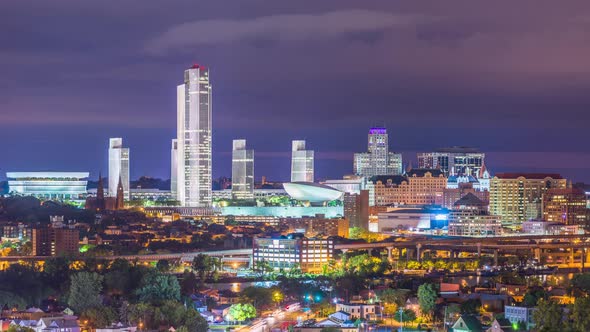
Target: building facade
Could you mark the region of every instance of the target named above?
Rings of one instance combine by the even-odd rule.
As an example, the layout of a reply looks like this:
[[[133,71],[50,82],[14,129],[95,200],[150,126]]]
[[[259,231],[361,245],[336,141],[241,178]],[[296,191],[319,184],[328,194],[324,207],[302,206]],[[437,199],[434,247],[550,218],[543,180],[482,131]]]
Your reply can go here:
[[[87,194],[87,184],[88,172],[7,172],[6,177],[8,178],[9,192],[19,195],[29,196],[33,196],[42,200],[69,200],[80,201],[84,200]]]
[[[306,150],[306,140],[293,140],[292,143],[291,173],[291,182],[314,182],[314,150]]]
[[[543,216],[543,220],[550,222],[559,222],[568,225],[583,225],[587,223],[589,215],[589,211],[586,205],[586,195],[583,190],[576,188],[567,188],[565,189],[548,189],[543,195],[542,204]]]
[[[542,198],[544,193],[551,189],[565,189],[567,185],[567,180],[563,178],[558,174],[534,173],[499,173],[491,179],[490,186],[490,203],[489,210],[491,214],[500,216],[503,223],[511,223],[518,227],[524,221],[535,219],[540,219],[542,216]]]
[[[110,138],[109,143],[109,166],[108,191],[110,197],[116,197],[117,193],[117,188],[120,180],[123,187],[124,195],[124,200],[130,200],[130,195],[129,186],[130,182],[129,163],[129,148],[123,147],[123,142],[122,138]]]
[[[457,188],[447,188],[443,189],[442,196],[437,196],[435,202],[436,205],[440,205],[447,208],[453,208],[454,203],[466,195],[470,193],[474,195],[484,202],[487,205],[489,205],[489,191],[482,191],[474,189],[472,183],[460,183]]]
[[[390,233],[400,231],[413,231],[436,230],[441,230],[446,229],[448,222],[448,210],[431,206],[410,206],[406,207],[387,208],[387,211],[378,213],[378,226],[377,231],[381,233]]]
[[[474,148],[464,147],[451,147],[447,148],[442,148],[432,152],[428,152],[418,153],[418,168],[439,168],[447,177],[453,173],[458,176],[465,175],[469,175],[478,176],[484,163],[485,155]]]
[[[184,71],[184,83],[177,87],[177,187],[176,196],[182,206],[193,207],[209,207],[212,202],[212,116],[211,101],[212,91],[208,69],[199,65],[195,65]]]
[[[448,235],[454,236],[479,237],[498,236],[502,234],[502,225],[500,217],[495,215],[491,215],[487,210],[487,204],[471,192],[464,196],[454,203],[453,209],[449,213]]]
[[[177,199],[177,192],[178,184],[177,180],[178,164],[178,139],[171,139],[171,173],[170,177],[171,181],[170,188],[170,192],[172,199]]]
[[[356,175],[370,177],[380,175],[396,175],[402,173],[402,155],[393,152],[389,152],[388,139],[388,135],[385,128],[371,128],[368,135],[368,152],[364,153],[354,153],[354,171]]]
[[[287,270],[299,267],[304,272],[319,272],[326,263],[333,258],[334,243],[332,239],[310,238],[306,238],[299,234],[291,234],[288,236],[284,236],[277,238],[254,238],[253,253],[254,267],[262,262],[277,270],[282,269]]]
[[[42,228],[34,228],[32,231],[32,236],[31,240],[32,246],[32,256],[57,256],[65,254],[77,254],[79,251],[79,231],[75,229],[63,228],[44,227]]]
[[[345,218],[327,218],[323,215],[318,215],[314,217],[290,218],[281,218],[279,222],[279,228],[288,234],[291,233],[303,233],[307,238],[336,236],[348,238],[349,234],[349,220]]]
[[[431,205],[441,200],[442,194],[447,185],[446,178],[442,172],[436,169],[412,169],[402,176],[377,176],[370,179],[374,185],[374,201],[376,206],[393,205]]]
[[[233,199],[239,199],[254,200],[254,150],[246,150],[246,140],[241,139],[239,140],[233,140],[232,159],[232,188],[231,190]]]
[[[368,229],[369,225],[369,190],[361,190],[359,194],[344,193],[343,198],[344,217],[349,221],[349,226],[352,228],[359,228]]]

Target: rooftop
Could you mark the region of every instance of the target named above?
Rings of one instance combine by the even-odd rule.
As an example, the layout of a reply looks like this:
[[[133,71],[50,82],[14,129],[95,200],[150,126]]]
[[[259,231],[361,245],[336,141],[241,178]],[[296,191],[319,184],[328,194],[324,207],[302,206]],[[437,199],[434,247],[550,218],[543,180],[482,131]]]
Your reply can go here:
[[[485,203],[480,199],[472,193],[468,193],[453,204],[455,206],[475,206],[480,207],[488,205]]]
[[[400,175],[377,175],[379,176],[374,176],[369,179],[373,183],[381,182],[383,184],[387,184],[389,181],[393,184],[400,185],[403,181],[407,181],[407,177]]]
[[[412,176],[420,177],[424,177],[426,173],[429,173],[434,177],[444,176],[444,173],[439,169],[423,169],[413,168],[405,173],[409,177],[414,177]]]
[[[563,178],[560,174],[554,173],[498,173],[497,172],[496,177],[502,179],[516,179],[520,177],[523,177],[527,179],[543,179],[547,178],[558,179],[563,179]]]
[[[456,153],[479,153],[479,149],[473,147],[455,146],[451,146],[453,147],[445,147],[434,150],[436,151],[434,152]]]
[[[39,171],[37,172],[7,172],[5,176],[9,179],[83,179],[89,177],[89,172],[68,172],[46,171]]]

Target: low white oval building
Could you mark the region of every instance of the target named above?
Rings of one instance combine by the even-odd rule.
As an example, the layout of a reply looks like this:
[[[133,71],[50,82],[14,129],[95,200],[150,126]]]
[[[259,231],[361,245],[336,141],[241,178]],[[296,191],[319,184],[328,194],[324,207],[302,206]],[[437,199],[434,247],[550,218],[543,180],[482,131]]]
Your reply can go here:
[[[291,182],[289,183],[284,183],[283,186],[286,192],[294,199],[304,201],[308,201],[311,203],[317,203],[335,200],[342,198],[343,192],[340,191],[328,186],[310,182]]]

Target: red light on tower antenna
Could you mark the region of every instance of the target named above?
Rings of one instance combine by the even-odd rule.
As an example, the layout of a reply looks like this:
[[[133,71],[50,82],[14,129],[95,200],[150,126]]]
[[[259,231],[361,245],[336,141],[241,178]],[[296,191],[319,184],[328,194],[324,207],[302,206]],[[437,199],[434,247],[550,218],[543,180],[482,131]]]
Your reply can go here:
[[[206,70],[206,67],[202,65],[200,65],[196,63],[194,64],[189,68],[192,69],[197,69]]]

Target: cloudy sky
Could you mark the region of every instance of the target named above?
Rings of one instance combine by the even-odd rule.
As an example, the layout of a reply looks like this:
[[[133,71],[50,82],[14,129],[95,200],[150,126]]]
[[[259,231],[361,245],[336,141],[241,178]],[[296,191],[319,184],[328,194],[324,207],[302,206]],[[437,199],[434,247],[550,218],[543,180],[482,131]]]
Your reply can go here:
[[[453,145],[475,146],[487,153],[487,166],[493,171],[556,171],[576,181],[590,182],[588,136],[590,116],[590,4],[587,0],[562,2],[533,0],[480,2],[468,1],[353,1],[349,0],[293,1],[102,0],[98,1],[60,0],[45,1],[5,0],[0,2],[0,139],[3,143],[0,174],[13,170],[88,170],[94,179],[100,169],[106,174],[108,137],[122,137],[131,150],[132,179],[144,175],[169,177],[170,139],[175,136],[175,86],[181,82],[183,70],[196,62],[210,67],[213,87],[214,177],[231,174],[231,139],[244,137],[256,152],[256,178],[288,179],[290,139],[307,139],[309,148],[316,150],[316,177],[338,177],[352,171],[352,152],[365,150],[368,127],[386,125],[390,133],[390,149],[402,152],[406,160],[416,159],[415,152]]]

